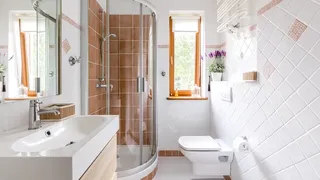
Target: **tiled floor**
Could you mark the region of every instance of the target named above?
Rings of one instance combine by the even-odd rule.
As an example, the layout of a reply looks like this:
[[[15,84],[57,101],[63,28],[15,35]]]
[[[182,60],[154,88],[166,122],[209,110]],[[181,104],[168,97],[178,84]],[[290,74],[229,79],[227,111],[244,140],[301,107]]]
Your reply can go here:
[[[161,157],[159,158],[158,169],[157,174],[153,180],[224,180],[222,179],[210,179],[206,178],[202,179],[198,177],[192,175],[192,164],[184,157]]]

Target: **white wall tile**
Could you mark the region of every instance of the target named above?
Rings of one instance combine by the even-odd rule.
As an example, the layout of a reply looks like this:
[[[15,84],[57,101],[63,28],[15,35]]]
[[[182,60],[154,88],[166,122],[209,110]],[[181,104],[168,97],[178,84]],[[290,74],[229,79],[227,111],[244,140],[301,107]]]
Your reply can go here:
[[[320,38],[320,34],[311,28],[309,26],[302,35],[298,41],[298,43],[305,51],[309,52],[315,45],[319,39]]]
[[[270,116],[269,120],[271,124],[275,131],[276,131],[283,126],[283,122],[282,122],[281,118],[277,112],[276,112]]]
[[[272,55],[270,59],[270,61],[274,67],[276,67],[281,63],[284,58],[284,57],[280,51],[276,49]]]
[[[314,0],[282,0],[280,4],[258,17],[258,24],[261,29],[258,45],[257,69],[259,73],[259,82],[252,84],[244,84],[233,82],[228,84],[234,87],[235,101],[227,106],[216,99],[212,101],[213,117],[211,121],[219,132],[216,134],[230,144],[236,135],[245,135],[249,137],[254,159],[249,167],[247,166],[245,172],[232,168],[232,178],[242,180],[300,180],[304,179],[313,180],[319,179],[315,170],[320,173],[320,137],[320,85],[320,24],[320,19],[312,21],[314,14],[319,14],[320,0],[316,4]],[[295,20],[300,20],[308,27],[297,40],[293,40],[288,34]],[[250,66],[246,64],[252,54],[251,51],[246,53],[241,66]],[[241,40],[234,39],[226,44],[233,44],[242,43]],[[230,60],[226,65],[233,67],[234,72],[237,68]],[[258,0],[263,4],[269,4],[271,0]],[[229,70],[228,77],[239,76]],[[227,49],[227,53],[234,53],[232,49]]]
[[[313,48],[311,51],[311,54],[315,56],[319,61],[320,59],[320,42],[318,42]]]
[[[308,54],[309,55],[307,55],[303,58],[301,62],[298,66],[299,71],[301,71],[304,76],[309,77],[320,67],[320,64],[318,60],[317,60],[312,56]]]
[[[295,93],[287,100],[287,104],[291,110],[294,114],[298,114],[305,106],[306,108],[306,104],[302,98],[296,93]]]
[[[295,20],[295,18],[291,15],[287,13],[288,14],[285,14],[283,18],[282,18],[279,23],[279,27],[286,35],[287,31],[288,33],[290,29]]]
[[[287,58],[290,62],[296,66],[297,66],[305,55],[306,54],[305,50],[303,50],[300,46],[296,44],[291,50],[291,51],[288,53]]]
[[[307,160],[305,160],[301,162],[296,165],[297,168],[301,175],[303,179],[304,180],[319,180],[318,176],[317,175],[313,169],[312,167]]]
[[[312,76],[310,79],[311,82],[319,89],[320,89],[320,69],[318,69]]]
[[[310,134],[312,138],[317,144],[319,147],[320,145],[320,137],[319,139],[320,135],[320,126],[317,127],[310,132]]]
[[[277,134],[279,138],[282,142],[284,146],[288,145],[290,143],[294,140],[290,133],[288,131],[286,127],[284,126],[278,130],[277,133]]]
[[[303,136],[297,140],[297,144],[298,143],[300,147],[303,152],[308,158],[320,152],[320,149],[319,148],[314,142],[311,138],[309,134],[307,134]]]
[[[279,73],[285,78],[293,71],[294,67],[294,65],[286,59],[283,59],[283,60],[280,64],[278,68]]]
[[[301,9],[302,9],[298,15],[298,19],[305,23],[305,24],[309,24],[311,20],[312,20],[316,13],[319,9],[319,5],[309,0],[309,1],[304,2],[304,3]]]
[[[286,124],[286,126],[289,132],[293,137],[295,139],[299,138],[300,137],[306,132],[305,130],[297,119],[298,118],[294,118]]]
[[[320,12],[319,10],[313,18],[310,24],[311,27],[315,29],[319,32],[320,32],[320,23],[319,25],[320,17]]]
[[[276,29],[270,39],[270,42],[276,47],[278,46],[284,36],[284,33],[278,29],[276,27]]]
[[[320,117],[320,98],[317,99],[313,102],[311,103],[310,107],[313,112],[315,112],[318,117]]]
[[[286,56],[290,50],[291,50],[294,45],[294,41],[290,38],[287,36],[283,37],[283,38],[279,44],[277,48],[278,48],[278,49],[282,54]]]
[[[291,0],[291,2],[287,8],[286,9],[288,12],[295,16],[297,16],[301,10],[301,8],[305,2],[300,0]]]
[[[309,104],[310,103],[318,97],[319,97],[320,93],[320,91],[308,80],[298,89],[298,93],[301,98],[302,96],[302,98],[305,102]]]
[[[313,113],[311,109],[307,107],[298,114],[297,117],[301,123],[304,128],[308,131],[313,128],[317,125],[320,124],[320,121],[318,117]]]
[[[300,174],[297,169],[293,166],[289,168],[288,169],[286,172],[286,179],[291,180],[301,180],[302,178]]]
[[[310,163],[318,175],[320,174],[320,154],[316,154],[318,155],[314,156],[311,158],[309,160]]]
[[[288,76],[287,81],[291,86],[294,90],[297,90],[301,84],[302,85],[304,83],[306,79],[303,75],[299,70],[295,69],[296,70],[292,70],[294,71]]]

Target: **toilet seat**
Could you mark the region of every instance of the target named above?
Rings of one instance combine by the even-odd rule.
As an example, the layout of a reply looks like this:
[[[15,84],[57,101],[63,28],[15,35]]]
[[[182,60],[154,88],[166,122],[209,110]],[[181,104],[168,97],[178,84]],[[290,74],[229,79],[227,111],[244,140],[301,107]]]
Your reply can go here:
[[[179,140],[178,140],[181,147],[182,148],[187,151],[220,151],[221,149],[221,147],[212,137],[208,136],[182,136],[184,137],[180,137]]]

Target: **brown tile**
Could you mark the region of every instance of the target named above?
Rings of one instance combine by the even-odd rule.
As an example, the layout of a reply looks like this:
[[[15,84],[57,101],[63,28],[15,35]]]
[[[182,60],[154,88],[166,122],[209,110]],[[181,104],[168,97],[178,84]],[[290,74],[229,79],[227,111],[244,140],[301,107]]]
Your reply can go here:
[[[132,39],[133,33],[132,28],[120,28],[120,33],[119,37],[121,41],[122,40],[131,41]]]
[[[89,107],[89,111],[88,109],[89,112],[87,113],[91,114],[94,113],[97,109],[96,97],[98,96],[93,96],[95,97],[89,97],[88,101]]]
[[[124,120],[120,120],[119,123],[120,129],[119,127],[120,131],[121,132],[125,132],[126,130],[126,121]]]
[[[110,70],[110,79],[113,80],[119,80],[120,74],[120,67],[119,66],[117,67],[111,67]]]
[[[90,45],[89,46],[89,62],[90,62],[94,63],[96,60],[96,51],[95,47],[94,47]]]
[[[164,157],[166,154],[167,153],[163,150],[160,150],[158,153],[160,157]]]
[[[133,23],[132,22],[132,15],[120,15],[120,27],[132,27]]]
[[[120,54],[120,65],[121,67],[126,66],[132,66],[132,54]]]
[[[119,52],[122,53],[132,53],[133,47],[132,41],[120,41]]]
[[[121,76],[119,76],[121,80],[132,79],[132,69],[134,68],[128,67],[121,67],[120,69],[120,73],[119,75]]]
[[[95,31],[91,28],[89,26],[88,31],[89,41],[88,39],[89,44],[95,46],[96,35]]]
[[[143,20],[144,22],[143,27],[150,27],[151,23],[149,22],[153,22],[150,20],[152,20],[152,16],[148,15],[143,15]]]
[[[94,96],[98,94],[96,86],[97,80],[89,80],[89,97],[90,97]]]
[[[89,23],[89,27],[93,28],[94,30],[96,26],[95,24],[96,20],[95,22],[96,17],[97,16],[95,16],[93,11],[89,9],[88,14]]]
[[[96,79],[97,78],[96,75],[96,65],[92,63],[89,62],[89,79]]]
[[[110,64],[111,68],[110,66],[111,70],[113,67],[119,67],[120,65],[119,54],[117,53],[111,53],[110,56]]]
[[[140,40],[140,28],[132,28],[132,40]]]
[[[119,41],[111,40],[110,43],[110,53],[119,53]]]
[[[133,53],[140,53],[140,41],[133,41],[133,48],[132,46],[133,50]]]
[[[95,0],[89,0],[89,9],[94,10],[96,7],[97,1]]]
[[[173,154],[171,150],[167,150],[165,151],[166,155],[164,156],[169,157],[167,156],[172,156],[172,154]]]
[[[120,16],[118,15],[110,15],[109,18],[109,26],[112,27],[120,27]]]
[[[96,17],[96,24],[95,29],[97,33],[101,35],[102,29],[102,21]],[[100,15],[102,14],[100,13],[99,13]]]
[[[175,150],[173,151],[172,152],[172,156],[179,156],[179,151]]]
[[[116,108],[114,107],[120,108],[121,106],[121,99],[120,95],[115,94],[111,94],[110,97],[110,107]]]
[[[136,87],[133,85],[135,85],[133,81],[129,80],[122,80],[118,82],[120,83],[119,86],[119,92],[122,94],[127,94],[134,93],[136,91]]]
[[[117,35],[117,38],[112,38],[112,40],[118,40],[120,33],[120,28],[116,27],[114,28],[110,28],[110,34],[114,34]]]
[[[114,107],[110,107],[110,114],[113,115],[120,115],[120,108]]]

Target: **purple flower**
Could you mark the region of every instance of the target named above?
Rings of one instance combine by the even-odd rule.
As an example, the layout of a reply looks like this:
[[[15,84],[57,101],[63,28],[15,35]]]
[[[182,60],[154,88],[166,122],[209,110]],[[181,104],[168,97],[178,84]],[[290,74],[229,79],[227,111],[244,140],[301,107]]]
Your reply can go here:
[[[219,51],[215,51],[215,56],[216,58],[221,57],[221,52]]]
[[[201,54],[200,59],[200,60],[204,60],[204,58]]]
[[[226,56],[226,51],[222,50],[221,52],[222,56]]]
[[[209,58],[213,58],[215,56],[211,51],[209,54]]]

